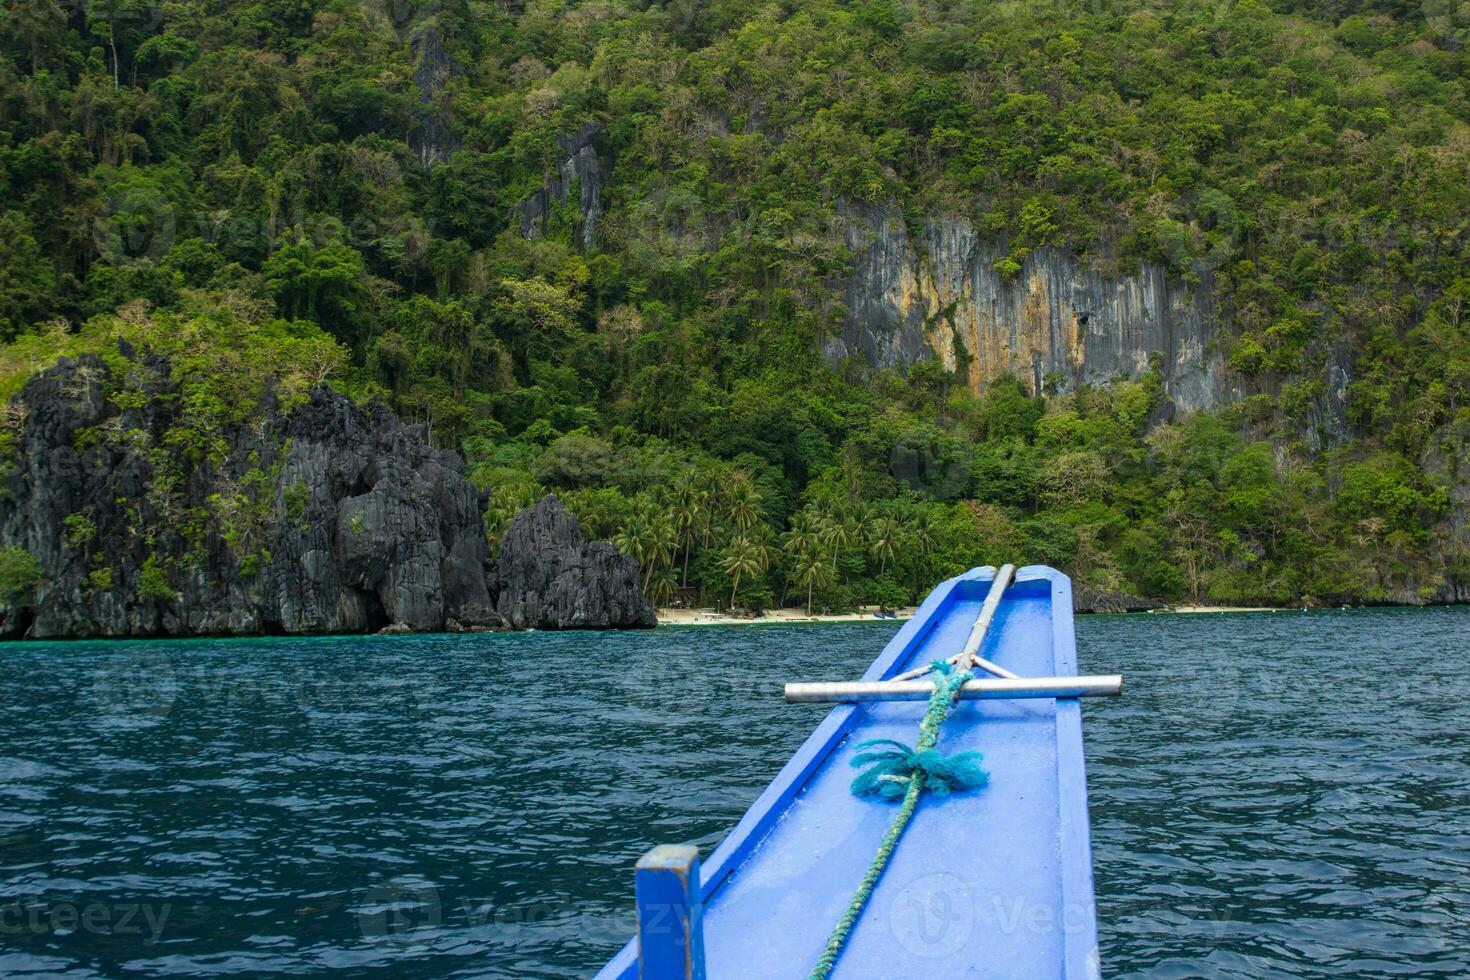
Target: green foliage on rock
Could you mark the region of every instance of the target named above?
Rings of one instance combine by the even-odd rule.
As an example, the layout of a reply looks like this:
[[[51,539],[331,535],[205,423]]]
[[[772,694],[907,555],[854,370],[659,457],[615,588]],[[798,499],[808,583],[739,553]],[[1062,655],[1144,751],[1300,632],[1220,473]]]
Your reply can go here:
[[[69,548],[85,548],[95,535],[97,530],[96,523],[84,514],[71,514],[63,521],[65,541]]]
[[[178,597],[178,593],[171,585],[166,567],[156,556],[150,555],[140,570],[137,595],[140,600],[164,603],[174,602]]]
[[[17,547],[0,548],[0,600],[11,606],[24,606],[30,602],[37,587],[41,585],[44,579],[43,571],[38,561],[25,549]]]

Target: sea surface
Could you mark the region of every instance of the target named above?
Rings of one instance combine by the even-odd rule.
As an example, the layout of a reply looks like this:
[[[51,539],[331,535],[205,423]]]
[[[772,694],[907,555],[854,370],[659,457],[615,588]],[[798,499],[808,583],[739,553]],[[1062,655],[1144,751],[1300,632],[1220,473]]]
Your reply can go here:
[[[898,627],[895,623],[658,629],[640,633],[8,644],[0,654],[0,977],[162,976],[577,977],[592,973],[631,934],[631,864],[652,843],[692,840],[707,854],[817,722],[822,709],[781,703],[781,682],[858,674]],[[1470,977],[1470,608],[1078,618],[1082,670],[1126,674],[1126,696],[1084,709],[1104,973],[1116,977]]]

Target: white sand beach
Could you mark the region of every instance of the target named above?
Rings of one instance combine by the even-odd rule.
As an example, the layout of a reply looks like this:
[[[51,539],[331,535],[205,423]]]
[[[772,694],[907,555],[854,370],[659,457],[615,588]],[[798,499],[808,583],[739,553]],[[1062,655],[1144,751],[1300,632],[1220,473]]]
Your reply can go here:
[[[694,626],[719,625],[742,626],[796,623],[879,622],[890,622],[912,618],[916,607],[905,607],[895,610],[895,616],[880,619],[877,615],[877,607],[864,607],[861,612],[841,614],[816,614],[809,616],[801,609],[779,609],[769,610],[754,618],[728,614],[711,609],[684,609],[658,608],[656,613],[660,626]]]

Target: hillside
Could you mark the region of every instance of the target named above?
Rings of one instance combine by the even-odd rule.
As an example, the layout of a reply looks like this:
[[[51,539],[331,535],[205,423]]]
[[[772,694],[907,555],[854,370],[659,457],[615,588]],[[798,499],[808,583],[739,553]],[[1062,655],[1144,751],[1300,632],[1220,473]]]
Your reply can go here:
[[[746,605],[902,603],[956,570],[1005,559],[1053,563],[1096,590],[1229,603],[1470,601],[1470,228],[1470,19],[1453,3],[1018,4],[861,2],[737,3],[390,3],[373,0],[63,4],[42,0],[5,6],[0,65],[0,361],[7,396],[59,356],[123,339],[143,355],[170,354],[176,383],[206,393],[188,450],[208,455],[212,412],[255,412],[243,391],[283,386],[299,400],[319,381],[423,424],[436,447],[458,450],[491,503],[484,522],[493,544],[512,515],[554,490],[590,531],[639,558],[650,595]],[[27,420],[13,407],[3,447],[14,464]],[[30,569],[11,538],[0,578]],[[223,362],[238,388],[203,384]],[[177,324],[214,323],[180,340]]]

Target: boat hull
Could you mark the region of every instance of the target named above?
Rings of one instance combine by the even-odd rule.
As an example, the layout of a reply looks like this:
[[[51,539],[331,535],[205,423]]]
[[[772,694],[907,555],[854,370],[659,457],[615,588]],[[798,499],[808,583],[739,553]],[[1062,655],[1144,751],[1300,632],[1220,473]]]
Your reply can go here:
[[[838,962],[833,977],[1096,977],[1099,971],[1079,703],[1074,699],[959,702],[945,723],[938,748],[946,754],[969,749],[983,752],[991,780],[985,788],[942,800],[925,795]],[[701,876],[706,956],[711,977],[805,978],[820,954],[831,928],[847,906],[894,815],[894,805],[852,796],[850,760],[858,741],[886,737],[912,745],[925,705],[914,701],[841,705],[832,709],[706,863]],[[1041,565],[1021,569],[1004,595],[980,655],[1025,677],[1077,674],[1070,581],[1062,574]],[[983,567],[939,585],[862,677],[880,681],[918,665],[953,655],[962,648],[996,571]],[[637,977],[636,943],[630,943],[598,976],[604,980]]]

